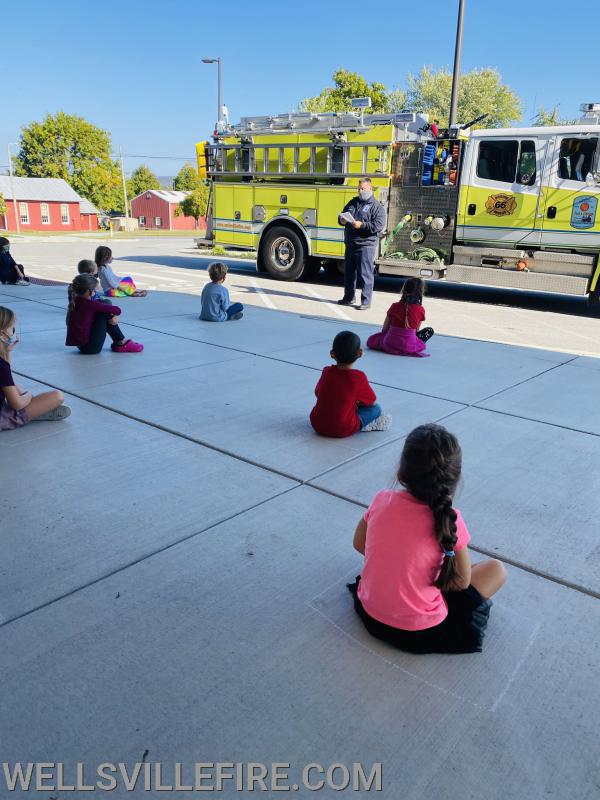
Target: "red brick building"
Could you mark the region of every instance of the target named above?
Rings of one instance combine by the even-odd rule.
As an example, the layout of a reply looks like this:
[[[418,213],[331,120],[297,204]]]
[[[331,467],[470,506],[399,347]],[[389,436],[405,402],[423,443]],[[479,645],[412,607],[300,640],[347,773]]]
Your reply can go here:
[[[82,199],[63,179],[53,178],[37,178],[0,176],[0,191],[5,201],[6,213],[0,216],[0,229],[16,232],[15,207],[19,218],[19,226],[22,231],[67,231],[96,230],[98,226],[98,212],[89,201]]]
[[[176,216],[175,211],[181,201],[191,193],[186,191],[165,190],[161,189],[157,190],[146,190],[131,200],[131,216],[138,219],[140,229],[179,230],[194,230],[196,226],[194,217]]]

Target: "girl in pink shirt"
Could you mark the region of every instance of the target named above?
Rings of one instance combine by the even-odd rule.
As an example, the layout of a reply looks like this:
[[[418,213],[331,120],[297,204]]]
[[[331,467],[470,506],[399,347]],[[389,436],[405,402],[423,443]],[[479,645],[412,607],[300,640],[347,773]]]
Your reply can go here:
[[[403,286],[400,301],[392,304],[388,310],[381,332],[371,335],[367,341],[367,348],[381,350],[389,354],[425,357],[429,355],[426,351],[426,343],[434,333],[431,327],[420,328],[425,318],[425,311],[422,304],[425,286],[424,281],[419,278],[411,278],[406,280]]]
[[[355,607],[369,633],[402,649],[416,653],[461,653],[480,652],[491,605],[490,598],[500,589],[507,577],[503,563],[494,559],[471,565],[467,547],[470,535],[460,513],[452,507],[452,499],[461,474],[461,450],[456,437],[441,426],[431,423],[416,428],[407,436],[396,478],[406,491],[385,490],[378,493],[358,525],[354,537],[354,546],[365,558],[362,574],[348,587],[353,595]]]

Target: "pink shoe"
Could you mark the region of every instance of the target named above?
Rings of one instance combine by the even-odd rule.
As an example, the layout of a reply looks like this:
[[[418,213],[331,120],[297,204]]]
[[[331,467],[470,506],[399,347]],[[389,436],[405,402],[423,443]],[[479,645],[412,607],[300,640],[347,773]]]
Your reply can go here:
[[[112,352],[127,353],[135,353],[143,351],[144,347],[141,343],[137,343],[129,339],[125,341],[125,343],[121,345],[115,345],[114,342],[111,346]]]

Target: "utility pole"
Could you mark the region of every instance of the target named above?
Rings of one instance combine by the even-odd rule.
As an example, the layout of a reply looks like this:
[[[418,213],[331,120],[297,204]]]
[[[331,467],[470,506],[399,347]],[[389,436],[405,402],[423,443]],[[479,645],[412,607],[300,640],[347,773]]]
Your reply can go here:
[[[458,15],[454,63],[452,81],[452,86],[449,119],[449,129],[456,124],[458,97],[460,78],[460,71],[462,44],[463,24],[465,0],[459,0],[459,10]]]
[[[14,186],[13,165],[12,167],[11,144],[13,143],[9,143],[7,147],[9,168],[9,173],[10,185],[13,202],[13,206],[16,226],[17,232],[20,232],[20,219],[18,211],[17,202]]]
[[[129,214],[127,193],[126,182],[124,168],[123,148],[120,145],[120,159],[122,180],[123,192],[125,213],[126,219],[129,219]]]

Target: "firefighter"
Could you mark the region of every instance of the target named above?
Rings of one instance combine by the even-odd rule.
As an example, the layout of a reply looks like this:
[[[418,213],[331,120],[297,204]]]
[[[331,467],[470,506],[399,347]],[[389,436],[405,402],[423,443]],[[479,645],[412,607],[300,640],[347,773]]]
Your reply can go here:
[[[337,302],[341,305],[353,305],[356,286],[361,289],[361,303],[356,308],[362,310],[369,309],[371,302],[374,279],[374,262],[377,242],[386,225],[386,213],[383,205],[374,198],[372,183],[369,178],[360,178],[358,185],[358,195],[348,202],[338,217],[338,224],[344,225],[345,257],[344,282],[344,297]],[[350,214],[354,221],[350,222],[343,218],[342,214]]]

